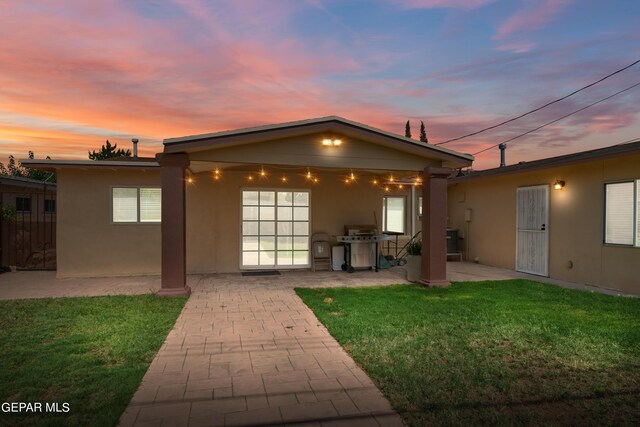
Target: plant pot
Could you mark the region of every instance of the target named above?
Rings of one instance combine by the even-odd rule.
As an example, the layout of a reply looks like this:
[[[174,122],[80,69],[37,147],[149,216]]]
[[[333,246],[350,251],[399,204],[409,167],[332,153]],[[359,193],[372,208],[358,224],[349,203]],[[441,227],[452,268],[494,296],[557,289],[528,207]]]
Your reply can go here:
[[[419,282],[421,275],[421,255],[407,255],[407,262],[405,268],[407,272],[407,280],[411,282]]]

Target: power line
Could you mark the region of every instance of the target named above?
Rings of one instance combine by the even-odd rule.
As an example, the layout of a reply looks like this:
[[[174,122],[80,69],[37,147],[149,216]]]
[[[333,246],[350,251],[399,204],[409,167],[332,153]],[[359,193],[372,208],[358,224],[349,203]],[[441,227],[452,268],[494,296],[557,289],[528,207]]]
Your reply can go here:
[[[515,117],[509,119],[497,124],[472,133],[438,143],[433,145],[441,145],[467,138],[504,125],[541,110],[547,107],[570,97],[605,80],[639,63],[640,63],[640,59],[612,73],[607,75],[600,79],[553,101]]]
[[[496,147],[501,144],[505,144],[519,138],[534,132],[545,127],[578,113],[607,100],[632,89],[638,86],[640,86],[640,82],[637,83],[604,98],[594,102],[586,106],[565,115],[561,117],[546,123],[528,131],[489,147],[472,154],[475,156]]]

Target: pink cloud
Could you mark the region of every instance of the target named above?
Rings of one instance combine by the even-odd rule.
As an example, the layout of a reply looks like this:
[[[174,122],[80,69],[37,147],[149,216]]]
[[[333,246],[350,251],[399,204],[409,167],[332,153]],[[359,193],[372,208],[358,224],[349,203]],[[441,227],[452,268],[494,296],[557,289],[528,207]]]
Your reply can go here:
[[[393,2],[407,9],[447,8],[454,9],[472,10],[493,2],[496,0],[393,0]]]
[[[540,1],[529,1],[529,5],[518,11],[499,27],[493,38],[497,40],[502,40],[514,33],[519,32],[536,30],[542,28],[547,23],[555,19],[560,12],[574,0],[544,0]]]
[[[499,51],[505,51],[517,53],[524,53],[528,52],[533,49],[535,45],[533,43],[523,42],[514,42],[512,43],[506,43],[499,45],[496,49]]]

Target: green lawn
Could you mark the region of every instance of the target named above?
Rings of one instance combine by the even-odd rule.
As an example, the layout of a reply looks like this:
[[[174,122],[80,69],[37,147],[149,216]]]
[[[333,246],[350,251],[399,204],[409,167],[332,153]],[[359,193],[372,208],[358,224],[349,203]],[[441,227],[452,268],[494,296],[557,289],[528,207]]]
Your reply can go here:
[[[298,294],[356,361],[372,378],[410,425],[526,424],[623,425],[640,425],[640,299],[608,296],[566,289],[525,280],[493,282],[455,283],[449,289],[427,288],[416,285],[368,288],[296,289]]]
[[[113,426],[117,423],[157,351],[163,342],[185,303],[185,298],[159,298],[154,295],[0,301],[0,402],[43,402],[50,402],[69,403],[69,413],[52,414],[20,415],[0,413],[0,425],[72,425]]]

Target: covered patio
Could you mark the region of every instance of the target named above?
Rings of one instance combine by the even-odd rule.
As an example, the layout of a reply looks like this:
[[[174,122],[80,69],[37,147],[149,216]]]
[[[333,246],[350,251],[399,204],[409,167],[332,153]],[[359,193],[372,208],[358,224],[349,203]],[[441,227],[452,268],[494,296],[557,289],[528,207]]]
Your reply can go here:
[[[472,156],[429,145],[337,117],[322,118],[232,131],[168,139],[164,143],[164,151],[156,156],[160,169],[162,191],[161,258],[161,288],[158,293],[165,296],[190,294],[186,273],[227,272],[250,270],[291,270],[311,267],[310,238],[314,233],[323,232],[333,236],[342,235],[345,224],[374,224],[379,233],[385,231],[379,220],[384,221],[383,198],[391,194],[408,198],[411,206],[405,208],[406,227],[404,234],[412,235],[421,229],[423,254],[421,282],[429,286],[448,286],[446,272],[447,178],[453,169],[470,165]],[[421,219],[416,213],[421,199]]]

